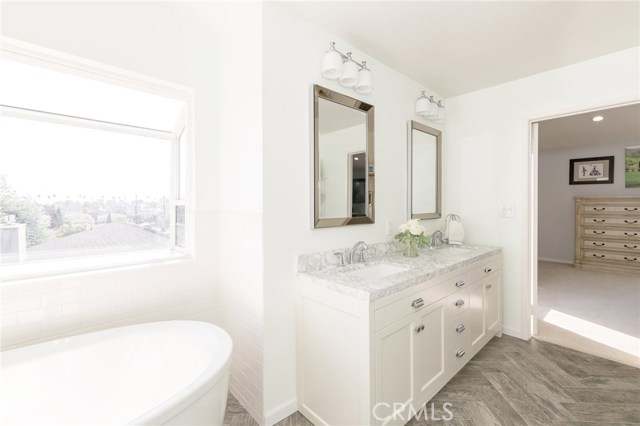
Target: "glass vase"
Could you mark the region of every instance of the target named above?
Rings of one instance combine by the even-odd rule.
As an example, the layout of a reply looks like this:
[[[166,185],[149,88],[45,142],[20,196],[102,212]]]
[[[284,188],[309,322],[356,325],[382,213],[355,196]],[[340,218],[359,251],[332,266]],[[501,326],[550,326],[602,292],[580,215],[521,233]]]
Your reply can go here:
[[[404,255],[408,257],[417,257],[418,255],[418,250],[416,245],[411,243],[409,243],[404,252]]]

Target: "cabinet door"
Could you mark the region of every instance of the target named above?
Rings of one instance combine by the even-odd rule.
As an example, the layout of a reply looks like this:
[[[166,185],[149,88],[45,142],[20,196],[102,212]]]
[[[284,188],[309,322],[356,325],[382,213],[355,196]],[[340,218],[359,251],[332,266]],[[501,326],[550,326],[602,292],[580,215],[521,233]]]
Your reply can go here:
[[[423,311],[419,313],[414,326],[414,334],[416,353],[415,365],[416,381],[416,394],[419,400],[426,402],[425,398],[431,398],[437,391],[443,383],[445,372],[445,343],[444,339],[445,327],[445,305],[443,299],[429,306]]]
[[[485,286],[486,278],[485,278],[473,284],[469,291],[470,293],[470,297],[468,313],[469,317],[469,333],[471,344],[471,354],[475,354],[481,347],[486,330],[485,323]]]
[[[414,373],[413,362],[414,356],[412,340],[415,333],[413,320],[416,316],[410,316],[379,331],[375,334],[375,389],[376,395],[375,418],[381,419],[393,417],[393,410],[402,411],[403,405],[410,405],[414,400]]]
[[[486,331],[491,334],[495,333],[498,329],[500,325],[501,311],[501,278],[499,274],[493,274],[492,276],[488,277],[484,280],[485,304],[485,323]]]

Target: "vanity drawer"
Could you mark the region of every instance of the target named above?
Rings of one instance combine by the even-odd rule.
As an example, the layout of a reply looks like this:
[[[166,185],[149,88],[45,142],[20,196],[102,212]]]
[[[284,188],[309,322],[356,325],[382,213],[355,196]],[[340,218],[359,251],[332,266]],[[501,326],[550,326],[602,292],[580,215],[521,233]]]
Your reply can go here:
[[[445,371],[452,376],[455,374],[466,364],[470,357],[469,349],[470,347],[467,343],[457,346],[445,347]]]
[[[500,257],[487,259],[478,263],[478,265],[473,268],[469,271],[469,283],[473,283],[482,278],[501,269],[501,262]]]
[[[464,289],[468,288],[472,281],[471,276],[471,270],[466,272],[462,273],[451,278],[446,280],[447,286],[447,295],[450,295]]]
[[[448,320],[467,310],[469,306],[469,290],[462,290],[447,297],[445,301],[445,316]]]
[[[449,352],[457,348],[469,346],[469,311],[466,311],[446,322],[445,328],[445,347]]]
[[[423,309],[435,302],[444,298],[447,292],[448,282],[444,282],[406,297],[400,300],[375,310],[374,314],[375,330],[379,330],[405,317]]]

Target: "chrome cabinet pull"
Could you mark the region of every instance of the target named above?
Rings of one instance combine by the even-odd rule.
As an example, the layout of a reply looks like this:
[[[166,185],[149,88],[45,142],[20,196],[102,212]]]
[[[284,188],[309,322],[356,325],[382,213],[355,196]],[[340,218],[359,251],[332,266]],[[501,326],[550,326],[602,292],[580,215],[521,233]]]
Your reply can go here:
[[[604,208],[601,208],[593,207],[593,210],[596,211],[604,211],[607,209],[603,207]]]
[[[628,261],[635,261],[638,259],[634,257],[635,258],[627,258],[625,255],[624,259]]]
[[[636,232],[632,232],[634,233],[628,232],[624,232],[624,235],[629,236],[636,236],[639,234]]]
[[[630,224],[635,224],[639,222],[636,220],[625,220],[625,223]]]
[[[606,233],[606,231],[595,231],[595,230],[591,232],[594,234],[596,234],[601,235]]]
[[[606,256],[604,255],[599,255],[594,253],[593,256],[594,257],[600,258],[604,258]]]
[[[484,272],[487,273],[488,273],[492,272],[492,268],[486,267],[485,269],[484,267]]]
[[[424,306],[424,302],[422,298],[419,298],[415,300],[411,303],[411,306],[414,308],[419,308],[423,306]]]
[[[639,209],[637,208],[631,208],[625,207],[624,210],[627,211],[636,211]]]
[[[464,349],[459,349],[456,353],[456,357],[461,358],[466,354],[464,353],[466,353]]]
[[[416,327],[415,331],[417,332],[415,333],[419,333],[424,330],[425,326],[423,325],[419,325],[421,326]]]
[[[489,284],[484,287],[487,289],[491,289],[492,288],[492,284]]]
[[[592,219],[593,222],[598,223],[604,223],[607,221],[604,219]]]
[[[633,245],[633,246],[626,244],[624,244],[625,249],[626,248],[630,248],[634,249],[638,247],[637,245]]]
[[[461,333],[465,330],[465,326],[462,324],[461,324],[456,327],[456,332]]]
[[[593,242],[592,244],[595,246],[603,246],[606,244],[604,243],[599,243]]]
[[[456,287],[460,288],[464,286],[466,284],[464,280],[460,280],[455,283]]]
[[[459,299],[459,300],[455,302],[455,306],[460,307],[462,307],[465,303],[463,299]]]

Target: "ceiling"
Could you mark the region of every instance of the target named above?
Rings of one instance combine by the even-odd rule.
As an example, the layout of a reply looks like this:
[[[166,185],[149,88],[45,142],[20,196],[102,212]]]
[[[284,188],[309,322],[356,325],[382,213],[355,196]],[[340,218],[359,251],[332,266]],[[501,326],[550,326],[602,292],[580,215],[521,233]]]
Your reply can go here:
[[[539,122],[539,141],[538,145],[539,151],[554,149],[573,148],[600,145],[640,145],[640,103],[626,106],[575,115]],[[599,122],[594,122],[592,118],[599,115],[605,118]]]
[[[419,1],[294,1],[282,2],[286,7],[371,56],[420,83],[440,96],[447,98],[474,91],[629,48],[640,44],[640,1],[629,1]]]

